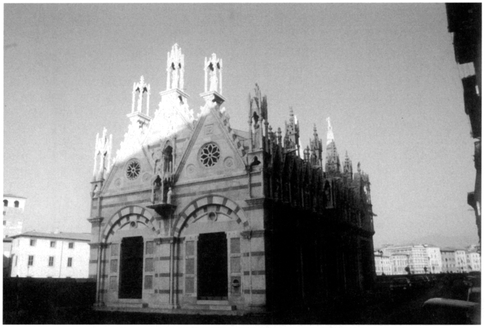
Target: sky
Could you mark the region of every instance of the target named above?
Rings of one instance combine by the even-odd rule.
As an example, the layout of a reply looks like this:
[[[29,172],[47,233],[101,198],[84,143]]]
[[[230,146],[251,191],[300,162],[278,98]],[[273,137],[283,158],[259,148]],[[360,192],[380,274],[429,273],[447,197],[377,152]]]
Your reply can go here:
[[[445,5],[437,3],[370,4],[326,3],[300,4],[91,4],[4,4],[4,193],[27,197],[24,230],[78,232],[90,232],[90,195],[96,133],[106,128],[113,137],[113,155],[118,149],[130,122],[126,115],[131,112],[133,83],[142,75],[151,86],[150,113],[154,113],[160,100],[159,92],[165,90],[167,53],[176,42],[185,56],[185,90],[189,95],[189,105],[197,114],[204,102],[199,95],[204,91],[204,59],[214,53],[223,60],[222,87],[232,127],[247,130],[248,98],[256,83],[267,97],[269,125],[283,128],[291,106],[299,121],[302,147],[308,146],[315,123],[320,138],[326,141],[327,117],[331,118],[336,143],[342,163],[347,151],[356,172],[357,162],[370,177],[375,229],[374,244],[401,243],[430,235],[461,236],[472,244],[478,243],[474,214],[467,202],[467,193],[474,189],[475,174],[470,123],[464,111],[461,81],[452,46],[452,35],[448,33]]]

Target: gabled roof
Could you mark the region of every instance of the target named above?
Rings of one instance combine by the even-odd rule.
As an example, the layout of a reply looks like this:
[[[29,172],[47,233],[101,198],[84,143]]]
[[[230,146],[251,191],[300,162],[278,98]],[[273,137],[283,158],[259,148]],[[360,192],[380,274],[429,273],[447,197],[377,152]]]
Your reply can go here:
[[[77,233],[61,232],[57,233],[49,232],[51,233],[33,231],[29,231],[18,235],[11,236],[9,237],[13,239],[23,237],[32,237],[50,239],[76,240],[83,241],[90,241],[91,239],[91,234],[89,233]]]

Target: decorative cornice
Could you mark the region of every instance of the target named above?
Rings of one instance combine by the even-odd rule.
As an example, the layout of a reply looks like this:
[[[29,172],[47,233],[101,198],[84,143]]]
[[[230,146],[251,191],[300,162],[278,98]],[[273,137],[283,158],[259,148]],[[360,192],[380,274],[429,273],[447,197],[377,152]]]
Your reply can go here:
[[[206,100],[206,104],[209,100],[210,101],[217,103],[219,105],[220,105],[227,100],[221,95],[221,94],[216,91],[210,91],[202,93],[199,95]]]
[[[98,217],[87,218],[87,219],[91,224],[100,223],[103,221],[104,217],[96,216]]]
[[[108,243],[92,242],[94,243],[89,243],[87,244],[91,246],[91,248],[106,248],[110,245]]]
[[[190,96],[188,94],[181,90],[177,88],[173,89],[171,89],[159,92],[162,97],[170,94],[175,93],[185,98],[189,98]]]
[[[173,214],[176,208],[176,205],[169,204],[165,203],[157,203],[159,204],[155,204],[146,206],[148,208],[155,210],[160,216],[161,217],[156,217],[156,219],[161,219],[161,220],[170,218],[171,214]]]
[[[248,205],[253,206],[257,206],[264,205],[265,203],[266,198],[262,197],[260,198],[255,198],[247,199],[245,200]]]

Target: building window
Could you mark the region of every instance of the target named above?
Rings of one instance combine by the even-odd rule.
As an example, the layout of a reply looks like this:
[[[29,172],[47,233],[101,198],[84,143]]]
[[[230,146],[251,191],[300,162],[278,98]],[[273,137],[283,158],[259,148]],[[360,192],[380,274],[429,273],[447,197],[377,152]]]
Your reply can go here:
[[[14,207],[18,208],[19,206],[19,201],[15,201],[14,203]]]
[[[51,241],[50,243],[50,247],[53,248],[57,247],[56,246],[56,241]]]
[[[8,200],[5,200],[3,201],[4,207],[8,207]]]
[[[36,239],[30,239],[30,246],[36,246]]]
[[[28,260],[28,266],[33,266],[34,258],[34,256],[33,255],[29,255]]]
[[[126,175],[128,179],[133,180],[135,180],[139,175],[141,170],[141,166],[137,161],[133,160],[132,162],[128,164],[126,171]]]
[[[52,267],[54,264],[54,258],[55,257],[51,256],[49,258],[48,266]]]
[[[4,220],[3,221],[3,225],[6,226],[6,222],[8,221]]]
[[[220,152],[219,148],[216,144],[212,143],[209,143],[201,149],[200,156],[200,162],[206,167],[211,167],[215,165],[219,160],[220,156]]]
[[[69,249],[73,249],[74,247],[74,242],[69,242],[68,247]]]
[[[72,267],[72,257],[69,257],[67,263],[67,267]]]

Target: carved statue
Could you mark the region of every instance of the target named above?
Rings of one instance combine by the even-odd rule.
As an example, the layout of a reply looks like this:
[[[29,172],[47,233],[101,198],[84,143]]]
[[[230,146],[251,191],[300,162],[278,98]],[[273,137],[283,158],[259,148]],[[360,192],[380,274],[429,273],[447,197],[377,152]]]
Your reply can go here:
[[[168,192],[167,195],[167,204],[171,204],[172,202],[172,188],[170,187]]]
[[[215,53],[213,53],[209,60],[205,59],[205,68],[204,68],[206,76],[205,77],[206,80],[205,91],[215,91],[222,92],[222,86],[219,79],[220,77],[222,65],[222,60],[218,59]],[[209,79],[209,90],[207,90],[207,74],[209,74],[208,81]]]
[[[216,69],[215,71],[214,67],[212,63],[209,66],[209,76],[210,74],[209,80],[210,82],[209,91],[217,91],[217,85],[218,81]]]
[[[178,67],[175,66],[178,66],[173,63],[172,64],[172,88],[176,88],[178,87],[179,77]]]
[[[174,89],[176,88],[183,89],[184,79],[184,56],[181,51],[181,48],[178,47],[178,44],[173,44],[171,51],[167,55],[167,89],[171,88]]]

